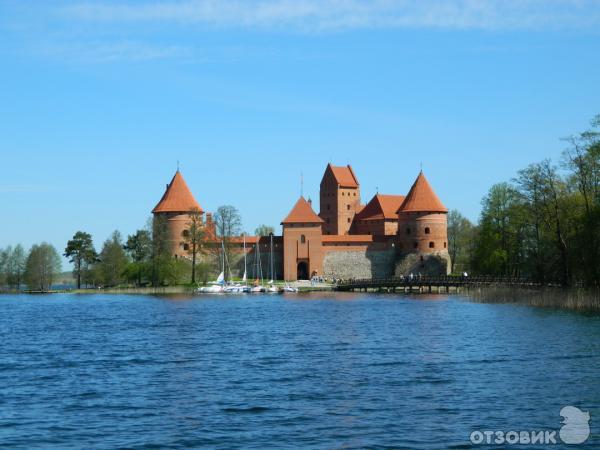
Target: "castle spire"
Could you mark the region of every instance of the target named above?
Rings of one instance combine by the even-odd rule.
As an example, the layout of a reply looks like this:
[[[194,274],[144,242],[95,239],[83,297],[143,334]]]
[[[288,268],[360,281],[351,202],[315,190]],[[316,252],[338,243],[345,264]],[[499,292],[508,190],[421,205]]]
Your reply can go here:
[[[180,171],[178,170],[169,184],[163,196],[152,212],[153,213],[175,212],[186,213],[196,209],[202,212],[201,208],[188,187]]]
[[[404,201],[398,211],[399,213],[404,212],[436,212],[445,213],[449,211],[443,204],[434,191],[421,170]]]

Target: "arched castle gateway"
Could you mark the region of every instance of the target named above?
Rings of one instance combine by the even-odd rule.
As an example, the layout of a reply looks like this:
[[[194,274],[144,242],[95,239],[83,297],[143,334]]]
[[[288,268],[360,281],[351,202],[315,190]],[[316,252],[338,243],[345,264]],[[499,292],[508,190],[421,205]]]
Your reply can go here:
[[[447,211],[421,171],[406,196],[377,194],[364,206],[361,201],[360,184],[351,166],[340,167],[328,164],[320,186],[320,213],[315,213],[310,200],[300,198],[282,223],[283,235],[274,237],[274,251],[277,278],[288,280],[307,279],[315,275],[331,278],[382,278],[411,274],[436,275],[448,273],[450,267],[447,237]],[[173,256],[188,257],[182,238],[192,209],[201,210],[178,170],[162,198],[153,211],[154,216],[166,218]],[[246,251],[253,254],[259,247],[264,261],[270,247],[270,238],[246,237]],[[233,262],[234,270],[243,271],[239,263],[243,258],[242,237],[234,241],[240,258]],[[206,226],[214,233],[211,214],[206,214]]]

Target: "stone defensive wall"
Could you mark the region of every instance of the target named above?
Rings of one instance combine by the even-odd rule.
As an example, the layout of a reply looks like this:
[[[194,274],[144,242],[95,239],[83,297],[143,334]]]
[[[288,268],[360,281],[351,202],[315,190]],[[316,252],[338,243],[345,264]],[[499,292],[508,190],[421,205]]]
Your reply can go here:
[[[408,253],[401,251],[393,236],[347,235],[349,236],[323,236],[323,273],[326,278],[347,279],[388,278],[396,276],[408,276],[409,274],[436,275],[449,273],[449,258],[447,252],[443,251],[438,252]]]
[[[322,242],[323,270],[319,275],[329,279],[357,279],[378,278],[382,279],[401,276],[408,276],[411,272],[415,275],[436,275],[448,273],[449,259],[446,252],[426,253],[406,253],[399,248],[394,236],[350,235],[325,235]],[[247,280],[260,278],[256,255],[259,249],[263,279],[270,279],[270,237],[247,236],[246,241]],[[235,237],[230,244],[231,254],[229,264],[234,277],[242,278],[244,270],[244,250],[243,238]],[[275,279],[283,279],[283,236],[273,236],[273,262],[275,273]],[[216,250],[205,256],[205,260],[212,258],[215,265],[220,267],[220,252]],[[219,246],[215,242],[215,249]]]
[[[323,236],[323,275],[327,278],[345,279],[356,278],[387,278],[393,276],[395,268],[396,251],[392,236],[351,235],[343,236]]]

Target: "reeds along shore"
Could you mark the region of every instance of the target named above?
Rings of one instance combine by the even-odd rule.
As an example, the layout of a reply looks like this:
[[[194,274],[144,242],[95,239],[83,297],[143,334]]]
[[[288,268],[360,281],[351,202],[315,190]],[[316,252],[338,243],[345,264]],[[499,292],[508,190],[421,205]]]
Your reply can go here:
[[[568,288],[556,287],[530,288],[503,286],[491,286],[487,287],[476,287],[467,290],[467,295],[474,301],[484,303],[515,303],[539,307],[557,308],[562,309],[585,311],[600,311],[600,287],[590,288]]]

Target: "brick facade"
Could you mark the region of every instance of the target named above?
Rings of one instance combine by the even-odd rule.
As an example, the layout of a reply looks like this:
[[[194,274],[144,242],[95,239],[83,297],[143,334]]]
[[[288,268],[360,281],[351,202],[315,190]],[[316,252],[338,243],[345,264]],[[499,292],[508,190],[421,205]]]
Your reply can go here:
[[[273,252],[276,277],[291,281],[319,276],[330,278],[384,278],[396,275],[420,274],[446,274],[450,267],[447,246],[447,211],[421,172],[406,197],[399,195],[377,195],[366,205],[361,205],[360,184],[351,166],[339,167],[328,164],[321,182],[319,215],[315,214],[311,202],[300,198],[290,213],[282,222],[283,235],[274,237]],[[200,208],[187,188],[181,175],[178,171],[161,200],[153,212],[155,217],[166,218],[173,256],[188,257],[182,238],[189,222],[189,210]],[[252,269],[257,249],[260,251],[264,277],[269,277],[270,238],[247,237],[248,276],[253,278]],[[230,263],[235,276],[243,274],[243,246],[241,237],[233,243],[235,258]],[[206,226],[215,237],[212,215],[206,214]]]

